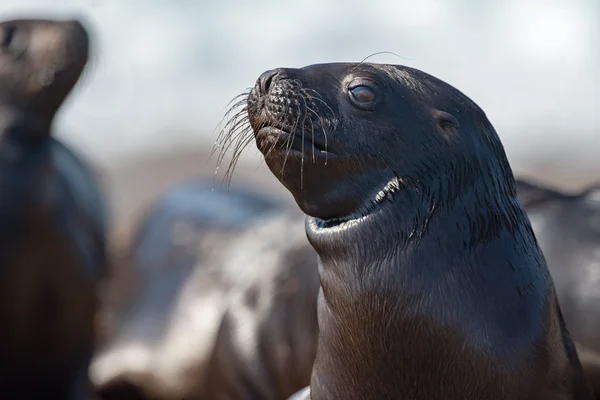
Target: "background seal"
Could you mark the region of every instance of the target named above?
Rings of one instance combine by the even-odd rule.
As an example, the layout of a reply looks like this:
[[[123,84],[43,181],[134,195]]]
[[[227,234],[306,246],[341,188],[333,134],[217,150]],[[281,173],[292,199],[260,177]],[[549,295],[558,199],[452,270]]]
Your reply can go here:
[[[0,376],[0,392],[4,398],[17,399],[44,398],[77,399],[86,398],[88,390],[87,368],[94,349],[94,324],[97,308],[96,285],[105,274],[107,266],[106,243],[107,217],[102,191],[96,178],[84,161],[51,136],[50,129],[56,112],[79,78],[87,62],[89,41],[87,32],[79,21],[19,19],[0,23],[0,323],[0,357],[5,368]]]
[[[196,180],[175,186],[158,199],[141,221],[128,257],[140,283],[132,302],[117,313],[116,333],[94,359],[91,375],[99,397],[105,400],[159,398],[164,399],[198,398],[225,399],[285,399],[308,382],[316,348],[316,298],[318,287],[315,252],[308,243],[301,225],[302,215],[296,210],[289,210],[277,201],[252,190],[239,189],[213,189],[211,184]]]
[[[565,321],[578,351],[582,364],[594,391],[596,398],[600,398],[600,321],[600,187],[591,186],[578,193],[569,194],[522,179],[516,181],[519,198],[526,208],[539,244],[544,254],[553,278]]]

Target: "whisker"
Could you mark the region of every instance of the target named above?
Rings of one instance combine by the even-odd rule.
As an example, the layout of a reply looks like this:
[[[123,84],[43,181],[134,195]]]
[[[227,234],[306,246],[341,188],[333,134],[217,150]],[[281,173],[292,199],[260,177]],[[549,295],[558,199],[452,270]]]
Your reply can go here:
[[[302,144],[301,165],[300,169],[301,175],[301,190],[303,187],[304,157],[305,131],[306,119],[308,118],[311,124],[312,140],[311,144],[312,152],[312,159],[315,163],[315,155],[314,132],[314,124],[307,111],[310,110],[314,112],[309,106],[307,101],[310,97],[303,88],[300,88],[300,96],[303,102],[304,106],[303,112],[304,116],[302,123]]]
[[[280,173],[282,178],[295,141],[301,138],[300,183],[302,189],[304,182],[305,152],[306,150],[305,137],[309,128],[312,139],[311,155],[313,164],[317,158],[317,149],[315,143],[317,124],[322,131],[325,143],[325,164],[327,164],[328,148],[328,127],[335,122],[335,114],[330,106],[326,103],[318,92],[309,88],[303,88],[300,80],[289,80],[290,84],[294,86],[296,94],[292,101],[288,101],[283,112],[279,111],[264,121],[258,120],[254,125],[254,131],[250,123],[248,112],[248,97],[253,88],[248,88],[233,98],[225,108],[225,113],[215,129],[216,139],[210,154],[209,159],[216,156],[216,165],[214,173],[214,182],[221,166],[227,157],[227,164],[221,184],[230,186],[234,171],[244,151],[256,138],[255,134],[265,125],[289,128],[289,134],[284,140],[278,139],[273,140],[268,149],[262,148],[263,156],[261,162],[265,160],[277,146],[285,153]],[[326,114],[330,114],[330,118],[324,118]],[[322,116],[319,111],[326,111]],[[297,133],[301,129],[301,136]]]
[[[230,101],[228,106],[225,109],[224,115],[217,125],[215,129],[220,131],[217,141],[218,141],[226,128],[231,122],[231,119],[237,117],[241,111],[232,117],[232,113],[237,109],[241,107],[245,109],[245,107],[247,104],[247,98],[248,94],[247,92],[243,92]],[[224,126],[223,123],[224,121],[227,121]]]
[[[238,127],[245,122],[243,117],[237,116],[232,118],[228,124],[219,135],[218,140],[215,141],[215,144],[211,153],[213,153],[219,148],[223,148],[226,144],[235,139],[235,136],[237,132]]]
[[[310,121],[311,123],[312,146],[312,158],[313,164],[316,160],[315,156],[314,131],[314,124],[311,117]],[[306,89],[302,89],[302,93],[311,100],[315,99],[307,93]],[[313,110],[307,105],[307,110],[309,110],[315,115],[316,115],[319,120],[322,121],[320,116]],[[305,104],[307,104],[306,99],[305,97]],[[327,103],[322,102],[325,104]],[[323,125],[322,122],[321,125]]]
[[[226,171],[223,180],[229,184],[231,180],[231,176],[236,165],[242,153],[246,146],[252,142],[254,136],[245,137],[241,136],[237,142]]]
[[[218,133],[214,144],[210,154],[209,159],[218,153],[216,163],[213,180],[213,186],[219,169],[225,158],[228,152],[232,149],[232,155],[221,184],[226,183],[228,188],[230,185],[233,171],[243,151],[252,141],[254,137],[251,133],[251,129],[247,112],[248,101],[247,100],[249,94],[252,89],[248,88],[241,93],[235,96],[228,104],[225,108],[225,113],[215,129]]]
[[[284,122],[287,117],[290,108],[290,104],[287,104],[286,107],[285,111],[282,115],[278,115],[275,120],[275,124],[278,125]],[[275,140],[265,155],[267,158],[274,149],[277,144],[277,140],[276,142]]]
[[[300,118],[301,114],[301,111],[299,110],[296,117],[296,120],[290,132],[290,134],[286,142],[289,142],[289,145],[287,147],[285,156],[283,164],[281,170],[281,174],[283,177],[283,171],[284,171],[288,156],[292,145],[296,130],[298,126],[298,122]]]
[[[230,130],[237,124],[240,119],[243,120],[247,117],[247,108],[244,102],[240,101],[233,106],[236,107],[241,107],[243,108],[233,115],[232,115],[234,108],[229,111],[224,118],[227,118],[227,122],[220,129],[219,133],[215,141],[215,145],[217,145],[229,136],[230,136]],[[222,125],[222,122],[219,124]]]
[[[248,125],[244,123],[248,122],[245,119],[238,124],[236,124],[235,128],[231,130],[231,135],[225,140],[221,146],[220,152],[217,161],[218,166],[222,162],[223,158],[227,152],[231,147],[233,145],[240,140],[242,140],[244,133],[245,135],[248,127]]]
[[[401,56],[396,53],[389,51],[379,51],[381,52],[376,52],[371,54],[365,58],[359,63],[358,62],[357,66],[362,64],[366,62],[369,59],[375,56],[383,54],[388,54],[396,56],[401,59],[408,60],[412,60],[412,59]]]
[[[230,162],[223,181],[225,181],[228,187],[230,186],[232,177],[233,177],[233,172],[242,154],[245,149],[254,139],[253,134],[242,141],[240,141],[235,151]]]
[[[328,162],[328,138],[327,133],[325,128],[326,122],[324,118],[315,111],[309,107],[308,111],[313,113],[319,121],[319,124],[323,133],[325,141],[325,166]],[[326,106],[328,111],[331,112],[331,115],[335,115],[332,108],[323,100],[320,98],[320,94],[316,91],[312,89],[308,89],[315,93],[315,96],[310,96],[307,89],[303,91],[311,98],[309,99],[319,101]],[[314,157],[314,126],[313,128],[313,159]]]

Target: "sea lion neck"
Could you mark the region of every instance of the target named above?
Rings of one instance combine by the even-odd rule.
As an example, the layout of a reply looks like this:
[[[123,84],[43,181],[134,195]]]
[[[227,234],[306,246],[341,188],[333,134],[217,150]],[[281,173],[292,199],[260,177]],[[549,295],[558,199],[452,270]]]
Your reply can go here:
[[[377,259],[376,254],[386,254],[389,248],[404,249],[426,226],[434,211],[427,206],[427,200],[414,190],[404,189],[399,193],[395,193],[393,198],[384,200],[372,206],[370,210],[356,213],[354,217],[345,220],[332,225],[332,221],[325,221],[307,215],[305,225],[308,239],[312,246],[323,260],[330,260],[335,264],[344,264],[351,263],[357,259],[364,260],[368,263],[382,261]],[[356,246],[355,241],[365,232],[370,232],[369,240],[362,246]]]
[[[534,301],[540,308],[551,307],[542,301],[548,287],[537,283],[547,279],[545,272],[536,268],[521,268],[525,260],[532,259],[540,266],[543,261],[540,252],[529,253],[520,243],[529,242],[535,246],[528,224],[512,224],[515,216],[524,212],[516,199],[509,197],[494,202],[484,194],[488,192],[473,188],[464,191],[461,197],[433,208],[426,198],[413,193],[399,196],[379,213],[363,221],[364,225],[340,233],[336,239],[315,236],[310,229],[311,218],[307,219],[308,237],[318,254],[321,289],[318,306],[319,322],[319,344],[311,385],[312,399],[351,398],[357,387],[346,382],[377,382],[377,395],[367,398],[394,398],[391,394],[403,393],[394,382],[403,378],[398,370],[423,370],[415,365],[422,362],[453,365],[453,356],[445,348],[460,348],[460,343],[470,343],[463,356],[470,358],[477,354],[499,359],[516,369],[521,368],[521,359],[505,359],[502,351],[521,351],[532,347],[532,340],[542,340],[545,315],[526,308],[518,312],[496,307],[497,302],[519,306],[521,302]],[[474,323],[472,317],[488,309],[498,309],[498,315],[486,314],[486,321]],[[522,322],[522,334],[513,332],[517,320]],[[503,290],[504,283],[517,287],[514,292]],[[507,343],[508,336],[522,339]],[[346,387],[347,393],[331,392]],[[358,351],[362,356],[347,356]],[[506,230],[498,235],[499,226]],[[377,379],[369,374],[379,374]]]
[[[437,261],[430,271],[425,264],[412,260],[429,260],[421,252],[428,248],[438,255],[447,253],[458,259],[469,256],[476,249],[494,241],[499,232],[505,230],[507,234],[526,235],[531,234],[531,227],[517,222],[526,214],[516,197],[499,198],[487,195],[489,191],[475,187],[465,190],[460,197],[446,202],[415,191],[395,195],[393,200],[385,203],[371,213],[357,219],[348,221],[333,227],[321,228],[319,219],[307,216],[305,224],[308,239],[321,260],[322,281],[326,286],[328,276],[344,280],[361,280],[368,274],[373,281],[379,277],[384,281],[390,275],[378,275],[377,265],[386,265],[385,272],[394,274],[406,267],[415,268],[414,273],[418,275],[442,273],[446,265]],[[334,286],[340,282],[334,281]]]
[[[525,215],[517,198],[510,168],[503,165],[509,175],[489,172],[502,169],[494,165],[479,164],[478,172],[471,172],[469,178],[443,173],[427,179],[397,178],[399,185],[396,190],[385,195],[384,184],[377,185],[372,198],[385,197],[380,201],[372,201],[356,212],[354,217],[339,221],[325,221],[307,215],[305,226],[309,241],[321,258],[339,265],[361,260],[366,264],[389,261],[391,248],[398,254],[416,246],[424,239],[435,240],[441,248],[448,245],[456,250],[463,248],[466,253],[472,248],[494,237],[499,230],[506,229],[510,232],[520,227],[520,218]],[[430,229],[436,220],[443,229]]]

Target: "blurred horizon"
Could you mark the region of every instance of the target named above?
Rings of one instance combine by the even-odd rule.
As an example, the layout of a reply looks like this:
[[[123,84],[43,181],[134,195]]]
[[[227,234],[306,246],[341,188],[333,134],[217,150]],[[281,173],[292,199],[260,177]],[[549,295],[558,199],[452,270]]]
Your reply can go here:
[[[230,100],[249,86],[265,70],[281,66],[299,67],[314,63],[343,61],[358,62],[377,52],[391,52],[370,57],[369,62],[405,64],[441,78],[465,93],[482,107],[500,135],[515,171],[548,164],[567,170],[568,177],[599,167],[597,154],[600,114],[596,99],[600,93],[600,2],[592,0],[517,1],[465,0],[378,1],[365,4],[356,0],[292,1],[283,6],[279,2],[264,0],[247,3],[231,0],[220,2],[181,0],[130,0],[124,3],[113,0],[4,0],[0,7],[1,18],[38,17],[82,18],[92,33],[94,54],[86,73],[59,114],[55,126],[55,134],[101,165],[114,165],[159,151],[211,147],[216,137],[215,130]],[[255,149],[246,151],[245,159],[257,161],[259,157]]]

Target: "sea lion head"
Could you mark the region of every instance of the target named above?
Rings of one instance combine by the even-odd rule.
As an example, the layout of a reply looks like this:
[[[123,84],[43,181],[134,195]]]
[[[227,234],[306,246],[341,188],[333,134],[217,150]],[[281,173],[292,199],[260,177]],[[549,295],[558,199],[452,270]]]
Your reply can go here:
[[[271,171],[292,194],[302,211],[323,225],[332,226],[367,216],[394,198],[397,192],[411,191],[424,201],[449,202],[460,190],[476,181],[482,174],[491,194],[503,188],[514,192],[510,182],[512,176],[502,145],[483,111],[470,99],[452,86],[423,72],[404,66],[361,63],[332,63],[311,65],[301,68],[279,68],[263,73],[249,93],[246,106],[249,122],[257,145]]]
[[[20,129],[30,134],[47,134],[51,122],[56,112],[78,80],[88,60],[89,46],[89,36],[81,22],[74,20],[13,19],[0,23],[0,107],[3,129],[19,127],[25,125],[27,129]]]

